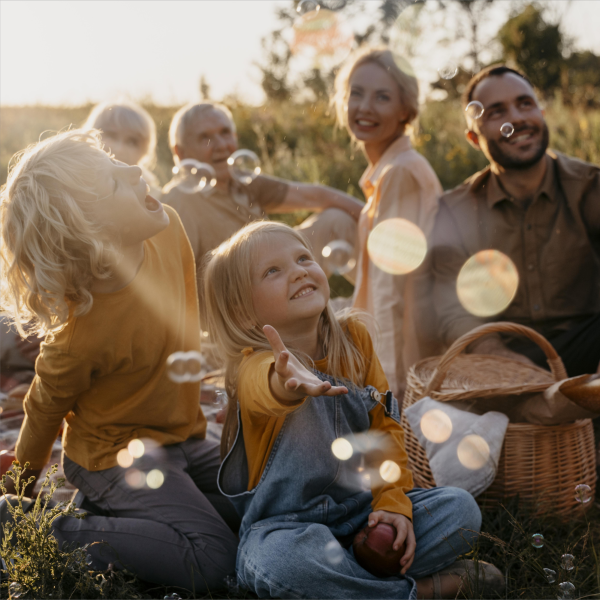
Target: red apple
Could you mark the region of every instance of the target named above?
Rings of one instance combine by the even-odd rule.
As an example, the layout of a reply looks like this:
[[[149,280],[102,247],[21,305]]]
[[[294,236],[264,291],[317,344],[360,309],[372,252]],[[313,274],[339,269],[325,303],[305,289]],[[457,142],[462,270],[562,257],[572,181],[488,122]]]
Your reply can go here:
[[[402,543],[398,550],[393,550],[393,544],[397,533],[395,527],[386,523],[379,523],[372,527],[367,526],[355,536],[353,543],[354,556],[361,567],[378,577],[387,577],[399,575],[401,570],[400,560],[406,551],[406,544]]]

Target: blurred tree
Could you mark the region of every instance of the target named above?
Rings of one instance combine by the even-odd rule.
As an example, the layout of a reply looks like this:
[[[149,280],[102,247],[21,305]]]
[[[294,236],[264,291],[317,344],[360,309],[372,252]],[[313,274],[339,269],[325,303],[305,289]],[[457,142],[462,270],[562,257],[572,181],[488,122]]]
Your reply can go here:
[[[571,105],[593,107],[600,107],[600,56],[596,55],[590,51],[583,52],[574,52],[565,60],[562,66],[561,79],[562,94],[565,102]]]
[[[498,33],[498,39],[501,45],[504,59],[514,62],[517,66],[525,72],[532,82],[541,92],[546,97],[551,96],[561,85],[561,69],[564,63],[563,51],[564,47],[564,41],[558,24],[547,23],[540,8],[534,4],[529,4],[523,11],[509,19],[500,29]]]

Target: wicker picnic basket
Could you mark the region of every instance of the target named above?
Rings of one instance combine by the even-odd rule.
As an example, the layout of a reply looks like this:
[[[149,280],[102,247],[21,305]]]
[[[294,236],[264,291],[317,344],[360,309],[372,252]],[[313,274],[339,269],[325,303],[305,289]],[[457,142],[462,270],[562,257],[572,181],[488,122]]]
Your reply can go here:
[[[533,329],[517,324],[504,322],[486,324],[473,330],[456,341],[442,357],[432,357],[419,362],[409,369],[403,407],[406,408],[425,396],[441,402],[497,398],[502,399],[542,392],[555,382],[567,378],[563,363],[550,343]],[[526,423],[509,423],[506,434],[495,480],[485,493],[476,498],[482,507],[490,507],[518,495],[521,502],[531,504],[537,512],[551,512],[568,519],[594,503],[582,504],[575,499],[575,487],[579,484],[588,484],[595,493],[596,475],[596,462],[592,422],[588,418],[570,423],[552,426],[535,425]],[[527,337],[539,345],[546,355],[551,372],[503,357],[461,353],[475,340],[492,333],[519,334]],[[436,486],[425,451],[419,443],[403,413],[402,418],[409,463],[417,487],[430,488]]]

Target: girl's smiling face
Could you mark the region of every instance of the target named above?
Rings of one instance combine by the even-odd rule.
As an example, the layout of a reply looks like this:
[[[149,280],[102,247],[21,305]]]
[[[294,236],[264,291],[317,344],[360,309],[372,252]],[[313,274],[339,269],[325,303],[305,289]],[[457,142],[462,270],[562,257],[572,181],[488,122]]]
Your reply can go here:
[[[284,337],[304,333],[313,323],[315,328],[321,315],[329,300],[330,292],[327,277],[308,249],[293,236],[282,233],[274,233],[264,237],[256,246],[256,259],[251,270],[252,296],[254,311],[258,320],[257,326],[272,325]]]

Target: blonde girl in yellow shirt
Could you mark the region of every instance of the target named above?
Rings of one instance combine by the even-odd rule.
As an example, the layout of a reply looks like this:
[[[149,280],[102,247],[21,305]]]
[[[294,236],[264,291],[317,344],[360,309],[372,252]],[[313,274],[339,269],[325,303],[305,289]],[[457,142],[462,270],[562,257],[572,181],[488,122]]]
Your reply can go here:
[[[21,336],[32,332],[45,337],[36,365],[36,376],[24,401],[25,416],[14,453],[21,464],[30,463],[27,475],[39,476],[49,457],[64,418],[63,464],[66,477],[87,500],[79,504],[90,511],[85,520],[62,517],[54,522],[53,533],[59,543],[93,544],[88,547],[94,569],[103,570],[111,563],[126,568],[147,581],[206,592],[223,586],[223,579],[233,570],[238,539],[223,519],[229,517],[234,528],[237,516],[229,501],[218,492],[217,475],[220,462],[218,444],[205,439],[206,421],[199,406],[199,382],[175,383],[167,375],[167,359],[173,352],[200,350],[200,333],[194,259],[190,245],[176,212],[150,196],[140,168],[121,163],[103,151],[98,131],[74,130],[51,137],[25,150],[13,166],[0,198],[2,309],[8,312]],[[126,450],[132,440],[141,440],[145,451],[139,458],[140,443],[136,441],[136,464]],[[15,498],[0,498],[2,522],[8,517],[7,502]],[[162,485],[144,475],[158,469]]]
[[[314,258],[305,237],[282,223],[255,222],[242,229],[210,254],[205,273],[205,293],[210,331],[226,364],[225,382],[230,401],[222,439],[223,464],[218,477],[222,492],[230,497],[242,517],[237,564],[238,583],[260,597],[379,598],[454,597],[469,566],[454,563],[476,538],[482,517],[471,495],[457,488],[414,489],[407,461],[398,406],[391,393],[365,326],[350,314],[336,316],[330,307],[328,279]],[[397,566],[397,576],[381,579],[359,566],[348,544],[366,524],[388,523],[396,527],[395,549],[407,544]],[[361,458],[359,453],[339,459],[332,452],[332,444],[341,437],[354,446],[371,444],[375,451]],[[400,474],[387,483],[378,470],[384,460],[393,461]]]

